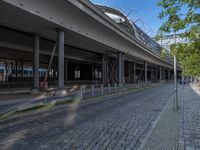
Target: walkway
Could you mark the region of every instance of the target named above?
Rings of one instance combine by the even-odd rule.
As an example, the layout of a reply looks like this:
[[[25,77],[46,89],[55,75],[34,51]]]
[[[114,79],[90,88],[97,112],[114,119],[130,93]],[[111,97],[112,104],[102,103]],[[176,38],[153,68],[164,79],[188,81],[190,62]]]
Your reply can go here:
[[[170,100],[169,103],[163,111],[150,131],[143,142],[140,147],[140,150],[178,150],[200,150],[200,92],[195,91],[194,86],[192,88],[188,85],[183,86],[181,85],[179,89],[179,104],[180,108],[178,111],[174,111],[173,108],[173,96]]]

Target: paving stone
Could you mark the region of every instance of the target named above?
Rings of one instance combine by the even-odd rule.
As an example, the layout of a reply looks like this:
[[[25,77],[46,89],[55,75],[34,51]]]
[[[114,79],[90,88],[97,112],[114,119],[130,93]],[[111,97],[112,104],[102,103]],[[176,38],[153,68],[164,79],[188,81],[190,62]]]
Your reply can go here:
[[[141,91],[124,95],[120,95],[116,97],[106,98],[102,101],[100,101],[81,106],[72,112],[68,109],[65,108],[54,111],[50,111],[47,113],[34,114],[30,117],[20,119],[1,123],[0,132],[0,147],[10,149],[23,149],[36,150],[42,147],[45,148],[47,144],[47,150],[68,148],[73,150],[82,149],[90,150],[97,149],[128,149],[137,149],[141,143],[142,139],[145,137],[152,125],[153,120],[154,122],[168,101],[173,91],[173,84],[166,84],[162,86],[146,89]]]

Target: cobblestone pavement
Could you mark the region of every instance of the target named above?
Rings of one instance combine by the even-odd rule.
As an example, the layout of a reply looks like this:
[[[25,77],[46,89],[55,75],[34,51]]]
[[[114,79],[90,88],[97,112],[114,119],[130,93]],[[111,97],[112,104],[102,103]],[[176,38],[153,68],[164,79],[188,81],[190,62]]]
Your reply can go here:
[[[169,102],[163,110],[159,117],[158,118],[155,122],[153,126],[150,130],[140,146],[139,150],[176,150],[178,149],[179,137],[180,118],[181,114],[181,109],[175,110],[174,109],[174,96],[172,96],[169,100]],[[181,90],[179,87],[178,93],[182,94]],[[184,149],[179,149],[182,150]]]
[[[33,115],[24,119],[2,122],[0,124],[0,149],[15,149],[24,150],[49,149],[47,150],[56,149],[56,150],[63,149],[81,150],[84,149],[88,150],[105,149],[114,149],[121,150],[137,149],[146,135],[155,120],[171,96],[173,91],[173,84],[167,84],[159,87],[155,87],[136,92],[109,98],[105,98],[105,100],[87,104],[78,107],[74,105],[67,109],[47,112]]]
[[[180,96],[182,109],[182,114],[181,121],[180,126],[181,124],[180,131],[179,150],[200,150],[200,95],[195,92],[190,86],[186,86],[182,89],[182,93]]]

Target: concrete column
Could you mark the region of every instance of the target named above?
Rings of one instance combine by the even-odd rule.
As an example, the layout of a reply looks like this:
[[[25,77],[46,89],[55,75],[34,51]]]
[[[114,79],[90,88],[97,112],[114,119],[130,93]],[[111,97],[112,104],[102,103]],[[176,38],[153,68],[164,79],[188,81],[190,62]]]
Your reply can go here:
[[[37,90],[39,87],[39,49],[40,45],[39,42],[40,38],[39,34],[34,34],[34,47],[33,52],[34,50],[34,56],[33,61],[34,63],[33,68],[34,82],[33,89]]]
[[[147,73],[148,69],[147,71],[148,67],[147,64],[148,66],[147,62],[144,63],[145,67],[145,71],[144,69],[145,75],[145,83],[149,82],[148,81],[147,77]]]
[[[152,65],[151,70],[151,81],[153,81],[154,77],[153,79],[154,75],[154,70]]]
[[[21,62],[21,69],[20,67],[21,71],[21,79],[23,79],[23,74],[24,76],[23,72],[24,70],[23,67],[24,69],[24,64],[22,60]]]
[[[160,81],[162,81],[162,67],[160,65]]]
[[[134,61],[134,85],[136,82],[136,63]]]
[[[67,83],[68,75],[68,62],[65,58],[65,80]]]
[[[119,82],[118,80],[120,86],[122,86],[124,82],[124,55],[121,51],[120,53],[119,51],[118,56],[119,67],[118,72],[119,70],[118,74],[118,78]]]
[[[15,61],[15,81],[17,79],[18,67],[17,68],[18,63],[19,62]]]
[[[163,68],[163,72],[164,80],[166,80],[166,77],[165,68]]]
[[[168,81],[170,81],[170,69],[168,69]]]
[[[60,90],[64,89],[64,31],[61,29],[57,29],[57,42],[58,58],[58,89],[62,89]]]
[[[106,54],[102,54],[102,82],[104,83],[108,83],[108,55]]]
[[[122,53],[122,82],[124,85],[125,81],[125,66],[124,53]]]
[[[106,62],[105,58],[105,54],[102,54],[102,82],[105,83],[106,81],[106,67],[105,64],[106,66],[105,60]]]
[[[9,63],[5,62],[5,81],[8,81],[8,64]]]
[[[158,73],[157,66],[154,68],[156,69],[155,73],[156,71],[155,75],[156,73],[155,78],[156,82],[158,79]]]

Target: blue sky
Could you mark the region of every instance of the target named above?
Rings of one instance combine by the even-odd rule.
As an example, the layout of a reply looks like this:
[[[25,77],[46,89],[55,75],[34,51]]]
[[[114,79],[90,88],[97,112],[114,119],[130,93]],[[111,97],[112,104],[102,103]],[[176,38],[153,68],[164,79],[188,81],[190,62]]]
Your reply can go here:
[[[157,6],[157,3],[160,1],[158,0],[90,0],[91,2],[99,4],[104,4],[104,5],[113,7],[118,8],[116,9],[123,8],[121,9],[127,12],[131,9],[129,8],[134,8],[138,14],[142,17],[144,21],[154,32],[154,34],[157,33],[157,32],[159,28],[162,24],[162,20],[158,19],[158,15],[161,10],[161,8]],[[131,16],[130,17],[131,19]]]

